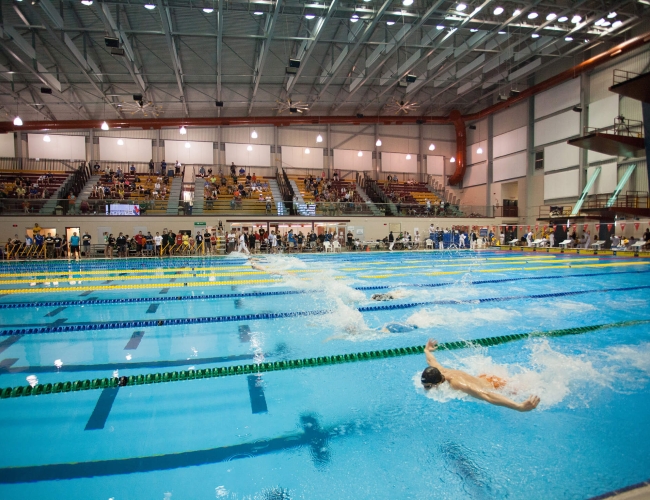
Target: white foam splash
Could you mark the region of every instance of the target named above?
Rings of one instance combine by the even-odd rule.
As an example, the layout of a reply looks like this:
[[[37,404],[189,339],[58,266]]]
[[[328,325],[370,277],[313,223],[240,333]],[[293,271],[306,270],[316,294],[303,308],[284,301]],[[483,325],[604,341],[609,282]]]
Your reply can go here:
[[[215,492],[216,498],[222,498],[228,496],[228,490],[222,485],[219,486],[215,488]]]
[[[538,408],[542,410],[554,407],[563,402],[570,408],[589,407],[590,402],[602,389],[607,388],[620,392],[635,390],[648,383],[650,375],[650,342],[637,345],[614,346],[599,350],[592,350],[579,354],[565,354],[552,347],[547,339],[529,341],[525,346],[529,354],[525,364],[497,364],[487,353],[488,349],[480,347],[472,349],[468,355],[456,354],[451,359],[441,359],[444,366],[465,371],[474,376],[485,374],[495,375],[508,381],[507,385],[498,391],[517,401],[523,401],[531,395],[538,395],[541,401]],[[417,372],[412,379],[416,390],[441,404],[454,399],[471,399],[463,393],[451,389],[448,384],[443,384],[438,388],[427,391],[423,389],[420,380],[421,372]]]
[[[475,308],[465,313],[459,314],[458,310],[452,307],[440,306],[431,307],[420,310],[411,315],[406,321],[407,324],[415,325],[419,328],[457,326],[462,322],[463,326],[483,326],[487,324],[504,323],[512,323],[521,317],[521,313],[515,310],[499,308]]]
[[[30,375],[26,377],[26,379],[30,386],[33,387],[37,385],[38,383],[38,378],[34,375]]]

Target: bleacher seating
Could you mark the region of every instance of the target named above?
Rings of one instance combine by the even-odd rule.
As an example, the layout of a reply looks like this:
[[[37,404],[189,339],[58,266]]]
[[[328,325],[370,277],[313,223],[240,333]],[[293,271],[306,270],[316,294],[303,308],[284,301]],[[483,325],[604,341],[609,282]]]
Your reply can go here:
[[[316,215],[334,215],[348,213],[352,213],[372,215],[371,211],[368,207],[366,203],[356,191],[356,183],[347,179],[326,180],[318,184],[318,197],[314,196],[314,191],[308,189],[308,183],[305,182],[306,177],[298,175],[288,175],[289,180],[294,180],[303,199],[306,204],[316,204]],[[351,193],[351,198],[347,201],[344,200],[344,196],[342,192],[342,187],[347,192]],[[323,194],[325,189],[328,182],[330,196],[328,200]],[[319,180],[314,178],[314,181]]]
[[[99,182],[88,198],[88,210],[103,212],[102,206],[108,203],[130,203],[139,205],[151,214],[165,214],[170,192],[174,178],[163,176],[150,176],[146,174],[133,174],[127,173],[123,175],[124,183],[118,181],[117,177],[108,176],[103,174]],[[155,183],[160,183],[161,187],[156,196]],[[106,188],[110,189],[110,194],[106,194]],[[83,214],[85,208],[82,205],[81,210]],[[99,191],[104,188],[104,195]]]
[[[215,175],[216,180],[216,184],[219,188],[219,193],[216,200],[210,198],[210,194],[214,188],[209,188],[204,191],[204,203],[203,212],[209,214],[216,214],[214,215],[233,213],[251,215],[277,215],[277,207],[269,186],[269,179],[262,177],[256,177],[256,181],[260,186],[262,190],[251,191],[249,196],[240,196],[233,203],[233,193],[236,191],[239,184],[243,185],[246,193],[246,176],[238,176],[236,185],[231,176],[225,176],[226,184],[222,185],[219,175]],[[270,199],[270,208],[267,210],[267,198]],[[263,200],[258,199],[261,192]],[[210,181],[206,176],[206,182]]]
[[[383,181],[376,184],[386,195],[391,201],[400,207],[401,212],[413,215],[424,215],[426,212],[426,202],[427,198],[431,202],[432,208],[431,212],[434,213],[441,200],[428,190],[426,183],[416,182],[393,182]]]
[[[59,189],[69,176],[69,172],[62,171],[26,170],[0,170],[0,211],[7,212],[37,213],[45,204]],[[18,189],[25,189],[24,199],[18,195]],[[21,179],[21,187],[16,184],[16,179]],[[30,188],[37,186],[32,193]],[[48,174],[47,180],[43,177]],[[47,190],[44,197],[44,190]]]

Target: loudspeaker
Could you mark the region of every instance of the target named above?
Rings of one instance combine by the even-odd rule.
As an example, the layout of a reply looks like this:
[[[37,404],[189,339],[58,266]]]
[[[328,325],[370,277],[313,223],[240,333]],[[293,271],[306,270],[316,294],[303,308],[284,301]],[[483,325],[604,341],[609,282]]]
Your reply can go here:
[[[223,101],[215,101],[215,105],[218,107],[223,107],[224,104]]]
[[[112,55],[120,56],[124,56],[125,54],[125,53],[124,49],[118,48],[112,48],[110,52],[111,52]]]
[[[405,79],[407,83],[412,83],[416,81],[417,77],[416,75],[412,74],[408,74]]]
[[[297,59],[290,59],[289,62],[289,67],[294,68],[298,68],[300,67],[301,61]]]
[[[41,87],[40,91],[42,95],[43,94],[52,94],[52,89],[50,88],[45,87]]]
[[[142,94],[133,94],[133,100],[136,101],[142,101],[143,98]]]
[[[105,45],[108,47],[119,48],[119,38],[109,37],[105,37]]]

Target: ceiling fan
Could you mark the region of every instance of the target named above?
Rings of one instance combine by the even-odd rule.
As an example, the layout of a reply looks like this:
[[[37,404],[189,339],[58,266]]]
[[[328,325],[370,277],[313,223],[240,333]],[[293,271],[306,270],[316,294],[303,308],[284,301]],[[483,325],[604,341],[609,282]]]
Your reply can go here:
[[[125,112],[127,112],[133,115],[137,113],[142,113],[144,117],[150,116],[157,117],[162,113],[163,113],[162,106],[156,105],[151,101],[141,100],[131,102],[122,102],[116,103],[116,107],[120,108]]]
[[[309,110],[309,105],[300,101],[293,101],[290,99],[285,100],[280,100],[276,101],[278,105],[277,109],[279,114],[287,110],[291,113],[302,113]]]
[[[393,98],[393,102],[386,104],[385,108],[387,112],[393,113],[398,116],[400,113],[407,114],[411,111],[415,111],[420,107],[418,103],[412,102],[406,102],[402,100],[399,101]]]

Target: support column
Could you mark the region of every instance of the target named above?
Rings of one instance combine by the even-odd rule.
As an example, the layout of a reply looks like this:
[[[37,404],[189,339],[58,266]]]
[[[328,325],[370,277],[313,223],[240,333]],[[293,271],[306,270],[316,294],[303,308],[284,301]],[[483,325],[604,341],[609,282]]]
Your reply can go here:
[[[328,168],[327,170],[328,178],[332,178],[333,174],[333,168],[336,168],[333,164],[333,158],[330,156],[331,152],[330,147],[331,149],[331,125],[328,123],[326,133],[326,142],[327,164]]]
[[[486,215],[489,217],[494,216],[492,207],[494,206],[494,201],[491,196],[493,179],[493,116],[491,113],[487,118],[487,138],[486,142],[487,154],[486,199],[487,211]]]
[[[221,126],[217,126],[217,144],[216,163],[219,170],[220,172],[222,167],[221,150]]]
[[[278,168],[282,166],[281,158],[281,154],[279,153],[278,152],[279,132],[278,128],[275,124],[274,127],[274,152],[275,150],[274,159],[274,166],[278,171]]]
[[[644,125],[644,142],[646,153],[646,167],[648,179],[650,179],[650,103],[642,102],[642,113]]]
[[[157,128],[156,133],[156,147],[154,151],[154,162],[157,163],[161,161],[162,159],[160,149],[161,151],[161,130]]]
[[[87,160],[90,164],[94,159],[94,138],[95,134],[94,133],[94,129],[91,128],[89,131],[89,139],[90,149]]]
[[[590,98],[589,95],[589,77],[586,73],[582,73],[580,77],[580,105],[582,109],[580,120],[580,134],[583,135],[588,126],[588,110]],[[588,150],[580,147],[579,154],[579,192],[582,192],[587,182],[588,154]]]
[[[380,153],[379,148],[376,144],[379,138],[378,131],[378,122],[375,125],[375,163],[373,166],[373,176],[372,176],[374,180],[379,180],[380,160]]]
[[[425,163],[424,151],[423,144],[423,124],[420,122],[418,130],[418,139],[419,137],[418,145],[419,143],[418,152],[418,156],[420,160],[418,163],[418,182],[424,182],[424,173],[426,172]]]

